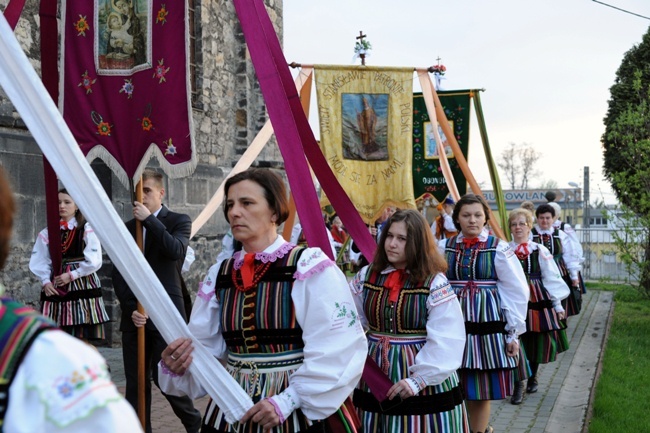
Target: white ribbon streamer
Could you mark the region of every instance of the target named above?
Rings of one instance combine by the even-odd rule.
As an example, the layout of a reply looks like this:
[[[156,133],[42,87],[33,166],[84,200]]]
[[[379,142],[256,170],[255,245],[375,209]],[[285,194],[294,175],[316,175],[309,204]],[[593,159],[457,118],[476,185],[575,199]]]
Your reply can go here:
[[[224,412],[227,422],[232,423],[241,418],[253,404],[249,396],[211,354],[190,333],[185,323],[120,218],[85,158],[60,113],[18,43],[4,16],[0,13],[0,84],[18,111],[44,154],[83,213],[92,225],[103,246],[167,342],[183,337],[191,337],[194,341],[193,361],[190,370]]]

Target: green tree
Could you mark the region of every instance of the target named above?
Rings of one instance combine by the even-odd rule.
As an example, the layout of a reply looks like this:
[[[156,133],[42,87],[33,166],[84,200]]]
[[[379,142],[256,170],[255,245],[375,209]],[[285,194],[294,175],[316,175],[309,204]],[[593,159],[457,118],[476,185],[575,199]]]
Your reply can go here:
[[[611,87],[608,111],[604,121],[606,129],[602,137],[604,156],[604,171],[622,205],[636,215],[636,223],[645,233],[650,226],[650,49],[650,31],[644,35],[642,42],[631,49],[626,53],[616,75],[615,84]],[[629,253],[635,242],[642,252],[642,259],[634,262],[635,272],[639,277],[639,287],[650,297],[650,240],[647,236],[643,238],[620,236],[619,250],[622,254]]]

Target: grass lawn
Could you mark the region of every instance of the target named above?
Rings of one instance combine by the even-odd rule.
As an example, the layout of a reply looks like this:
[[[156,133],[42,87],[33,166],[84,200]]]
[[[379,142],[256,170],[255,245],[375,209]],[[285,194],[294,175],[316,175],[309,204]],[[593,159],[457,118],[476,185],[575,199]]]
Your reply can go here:
[[[622,432],[650,432],[650,300],[645,299],[629,286],[611,284],[593,283],[586,286],[589,288],[615,291],[615,305],[610,332],[604,354],[602,373],[597,383],[591,421],[588,429],[589,433]]]

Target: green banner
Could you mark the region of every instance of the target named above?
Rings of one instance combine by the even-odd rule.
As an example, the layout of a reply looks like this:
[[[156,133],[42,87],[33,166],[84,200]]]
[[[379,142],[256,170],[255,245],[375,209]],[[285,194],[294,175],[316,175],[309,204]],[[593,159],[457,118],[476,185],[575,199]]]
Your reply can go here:
[[[440,163],[433,131],[422,93],[414,93],[413,104],[413,162],[412,166],[414,194],[417,201],[432,196],[440,203],[450,193],[440,167]],[[459,90],[457,91],[439,91],[438,94],[455,137],[466,159],[468,158],[469,127],[470,121],[470,90]],[[458,164],[449,147],[446,143],[446,138],[439,125],[436,125],[444,146],[447,151],[448,161],[461,197],[465,194],[467,189],[466,181]]]

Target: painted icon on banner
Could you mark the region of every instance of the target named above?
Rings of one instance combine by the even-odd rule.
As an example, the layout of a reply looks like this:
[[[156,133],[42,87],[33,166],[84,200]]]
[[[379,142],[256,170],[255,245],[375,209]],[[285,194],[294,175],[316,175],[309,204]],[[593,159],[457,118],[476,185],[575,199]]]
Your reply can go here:
[[[95,61],[98,74],[103,75],[130,75],[140,70],[151,68],[151,29],[149,24],[151,20],[151,0],[96,0],[95,21]]]
[[[424,147],[425,159],[439,159],[440,155],[439,156],[438,148],[433,130],[432,123],[429,121],[424,122],[425,140],[426,145]],[[443,131],[440,125],[438,123],[438,132],[443,144],[447,158],[454,158],[453,152]],[[453,121],[449,120],[450,127],[453,132],[454,128]]]
[[[388,94],[358,94],[344,93],[341,100],[342,108],[342,154],[344,159],[375,161],[388,159]]]

